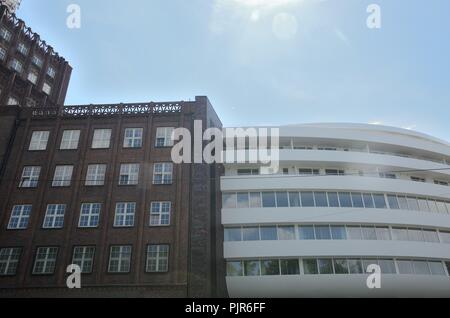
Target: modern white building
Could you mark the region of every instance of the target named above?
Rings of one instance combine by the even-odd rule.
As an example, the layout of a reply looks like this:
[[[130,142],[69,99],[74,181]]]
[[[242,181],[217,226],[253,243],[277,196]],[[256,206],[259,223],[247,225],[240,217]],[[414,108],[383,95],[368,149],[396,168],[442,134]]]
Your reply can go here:
[[[230,297],[450,297],[450,143],[414,131],[375,125],[349,124],[307,124],[280,127],[280,170],[278,174],[262,175],[260,166],[251,164],[226,164],[221,186],[223,195],[222,222],[225,228],[224,255],[227,265],[227,286]],[[366,270],[370,264],[378,264],[382,269],[380,289],[368,289],[366,282],[369,275]]]

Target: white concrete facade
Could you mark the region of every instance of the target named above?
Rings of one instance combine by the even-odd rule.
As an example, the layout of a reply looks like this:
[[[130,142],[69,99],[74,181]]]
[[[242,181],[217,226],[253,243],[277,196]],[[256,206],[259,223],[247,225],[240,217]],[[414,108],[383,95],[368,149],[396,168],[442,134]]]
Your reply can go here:
[[[222,222],[225,228],[224,257],[227,262],[227,286],[230,297],[450,297],[450,143],[413,131],[383,126],[352,124],[309,124],[280,127],[280,172],[272,175],[260,175],[258,164],[225,164],[225,175],[220,179],[223,197]],[[381,289],[373,290],[366,287],[366,264],[378,263],[383,269]]]

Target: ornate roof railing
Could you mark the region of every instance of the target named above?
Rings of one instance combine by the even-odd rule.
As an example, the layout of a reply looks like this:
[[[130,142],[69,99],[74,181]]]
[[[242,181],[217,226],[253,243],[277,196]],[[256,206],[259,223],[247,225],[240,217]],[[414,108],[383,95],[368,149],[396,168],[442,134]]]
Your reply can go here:
[[[182,113],[182,102],[168,102],[166,103],[145,103],[123,104],[84,105],[57,107],[37,107],[31,108],[32,117],[70,117],[74,118],[83,117],[103,117],[119,115],[137,115],[160,114]]]

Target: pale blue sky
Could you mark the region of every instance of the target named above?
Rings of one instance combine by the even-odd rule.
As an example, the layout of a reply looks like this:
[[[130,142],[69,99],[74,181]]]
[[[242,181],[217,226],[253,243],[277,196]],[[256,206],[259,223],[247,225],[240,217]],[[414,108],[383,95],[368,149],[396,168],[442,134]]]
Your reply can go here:
[[[273,125],[309,122],[374,122],[415,129],[450,141],[450,1],[445,0],[127,0],[24,0],[17,14],[68,60],[74,69],[66,104],[75,104],[188,100],[197,95],[208,95],[224,125]],[[82,11],[82,26],[78,31],[66,28],[66,7],[72,3],[80,4]],[[382,29],[368,30],[366,7],[372,3],[380,4],[382,12]]]

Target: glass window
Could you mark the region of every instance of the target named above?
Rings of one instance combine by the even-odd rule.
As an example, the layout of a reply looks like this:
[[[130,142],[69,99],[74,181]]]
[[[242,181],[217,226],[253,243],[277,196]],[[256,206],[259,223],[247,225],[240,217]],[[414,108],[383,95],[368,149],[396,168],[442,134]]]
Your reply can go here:
[[[450,274],[450,262],[445,262],[445,265],[447,269],[447,273]]]
[[[444,276],[446,275],[445,270],[445,269],[442,262],[438,261],[429,261],[428,264],[432,275],[439,275]]]
[[[439,235],[440,233],[441,242],[446,243],[450,243],[450,232],[440,231]]]
[[[333,274],[333,268],[332,259],[318,259],[317,262],[318,260],[319,273],[322,274]]]
[[[388,227],[376,227],[376,232],[377,240],[391,240],[391,238],[390,231]]]
[[[156,142],[155,146],[158,147],[169,147],[173,146],[174,142],[173,138],[172,140],[172,135],[174,131],[174,127],[158,127],[157,129],[156,138]]]
[[[363,196],[364,204],[365,208],[374,208],[375,206],[373,200],[372,194],[368,193],[364,193]]]
[[[307,275],[314,275],[319,274],[318,266],[317,264],[317,260],[315,259],[303,259],[303,266],[304,274]]]
[[[244,264],[245,276],[259,276],[260,274],[260,262],[258,261],[244,261]]]
[[[105,175],[107,166],[104,164],[97,164],[93,165],[88,165],[87,174],[85,184],[87,186],[103,186],[105,181]]]
[[[315,239],[314,226],[310,225],[312,226],[300,226],[298,227],[299,235],[299,239],[302,240],[313,240]]]
[[[222,200],[223,208],[236,208],[236,193],[223,193],[222,196]]]
[[[397,196],[393,195],[389,195],[387,196],[390,209],[398,209],[400,208],[399,203],[397,199]]]
[[[418,200],[419,210],[422,211],[430,211],[429,209],[427,200],[422,198],[419,198]]]
[[[18,265],[22,249],[20,248],[1,248],[0,251],[0,276],[7,276],[16,275]]]
[[[33,268],[33,274],[44,275],[49,274],[53,274],[55,269],[58,251],[58,247],[39,247],[37,250],[36,256]]]
[[[127,128],[126,130],[125,128],[123,148],[138,148],[142,147],[143,132],[143,128]]]
[[[436,204],[437,204],[438,212],[441,213],[448,213],[445,202],[437,201]]]
[[[43,65],[43,60],[39,57],[35,55],[32,58],[32,63],[37,66],[40,67],[44,66]]]
[[[362,240],[362,236],[361,227],[357,226],[347,226],[347,235],[349,240]]]
[[[345,240],[347,239],[347,235],[345,226],[331,226],[331,229],[332,239],[337,240]]]
[[[35,71],[30,71],[28,74],[27,78],[32,84],[36,85],[38,80],[39,74]]]
[[[74,248],[74,250],[72,260],[72,264],[78,265],[80,268],[82,273],[91,273],[92,271],[93,263],[94,261],[95,247],[89,246],[79,246]]]
[[[12,37],[12,33],[4,27],[3,26],[0,30],[0,34],[1,38],[2,38],[6,41],[8,42],[10,41]]]
[[[131,254],[132,246],[111,246],[110,253],[108,268],[108,272],[113,273],[126,273],[130,271],[131,258]]]
[[[289,192],[289,199],[290,207],[300,207],[300,202],[299,193],[297,192]]]
[[[295,240],[295,226],[278,226],[278,239],[281,240]]]
[[[17,59],[13,59],[10,64],[10,67],[14,70],[19,73],[22,73],[23,69],[23,64],[19,61]]]
[[[379,265],[383,274],[396,274],[396,269],[394,260],[390,259],[380,259],[379,261]]]
[[[364,206],[362,195],[361,193],[353,193],[351,194],[353,205],[353,207],[358,208],[363,208]]]
[[[402,196],[399,196],[397,197],[400,209],[404,210],[408,210],[409,209],[408,204],[406,197]]]
[[[280,269],[279,260],[262,260],[261,263],[261,275],[269,276],[270,275],[280,275]]]
[[[243,193],[237,193],[237,208],[248,208],[249,206],[249,193],[245,192]]]
[[[346,192],[340,192],[339,195],[339,199],[341,207],[352,207],[352,205],[350,193]]]
[[[411,241],[420,241],[418,242],[424,241],[424,239],[423,234],[421,229],[415,229],[409,228],[408,231],[408,239]]]
[[[419,209],[418,202],[417,198],[408,197],[407,199],[408,203],[408,206],[410,210],[418,211]]]
[[[360,229],[362,230],[363,239],[366,240],[377,240],[376,231],[375,232],[375,227],[369,227],[364,226]]]
[[[3,47],[0,46],[0,60],[4,61],[6,57],[7,52],[6,51]]]
[[[274,240],[278,240],[277,229],[277,227],[275,226],[261,226],[260,229],[261,240],[269,240],[267,241]]]
[[[43,224],[43,228],[46,229],[58,229],[63,228],[66,205],[62,204],[48,204],[47,207],[45,216]]]
[[[47,70],[47,75],[51,77],[51,78],[55,78],[56,74],[56,71],[54,67],[50,66],[49,66]]]
[[[224,231],[225,241],[227,242],[238,241],[242,241],[242,230],[239,226],[238,228],[225,228]]]
[[[41,151],[46,150],[49,137],[50,133],[49,131],[33,131],[29,147],[30,152],[31,151]]]
[[[349,270],[350,274],[360,274],[364,273],[364,272],[361,260],[357,259],[349,259],[348,262]]]
[[[375,207],[379,209],[386,209],[387,207],[387,206],[384,194],[373,194],[374,204],[375,202]]]
[[[259,227],[244,227],[243,230],[243,240],[246,241],[255,241],[260,240],[259,233]]]
[[[169,263],[169,245],[148,245],[147,249],[146,272],[167,272]]]
[[[416,275],[429,275],[431,274],[427,261],[413,261],[413,265],[414,271]]]
[[[64,130],[60,146],[60,150],[76,150],[78,147],[80,135],[80,130]]]
[[[99,203],[83,203],[81,206],[80,216],[79,221],[79,227],[82,228],[93,228],[98,227],[99,223],[100,214],[101,208],[101,204]]]
[[[319,207],[328,207],[327,195],[326,192],[315,192],[314,194],[316,206]]]
[[[71,185],[71,181],[73,170],[73,166],[69,165],[68,165],[66,166],[56,166],[54,176],[52,183],[53,188],[54,187],[67,187]]]
[[[412,261],[408,260],[397,260],[397,264],[399,272],[399,274],[414,274],[413,266]]]
[[[438,233],[434,230],[423,230],[424,241],[427,242],[435,243],[439,243],[439,238]]]
[[[43,85],[43,86],[42,90],[45,94],[50,95],[52,90],[52,86],[48,83],[45,82]]]
[[[392,238],[393,240],[402,241],[408,241],[408,230],[405,228],[392,228]]]
[[[289,205],[288,200],[288,196],[287,192],[277,192],[276,195],[277,203],[277,207],[288,207]]]
[[[314,201],[314,197],[313,192],[301,192],[301,197],[302,207],[313,207],[315,206]]]
[[[228,261],[227,264],[227,276],[243,276],[243,269],[242,262],[240,261]]]
[[[259,192],[253,192],[251,193],[250,194],[250,199],[249,204],[250,202],[250,208],[258,208],[262,207],[261,197],[261,193]]]
[[[334,261],[334,265],[335,273],[338,274],[349,274],[349,268],[348,263],[346,259],[335,259]]]
[[[432,200],[428,200],[428,204],[429,208],[432,213],[439,213],[438,208],[436,202],[437,201]]]
[[[299,275],[300,273],[299,264],[299,260],[297,259],[290,259],[286,260],[286,259],[280,261],[281,273],[281,275]]]
[[[26,166],[28,167],[24,167],[19,185],[19,187],[24,188],[35,188],[38,186],[38,182],[41,169],[41,167],[37,166]]]
[[[15,205],[17,206],[13,206],[10,218],[8,225],[8,230],[19,230],[25,229],[28,227],[29,219],[31,214],[32,206],[30,205]]]
[[[275,193],[273,192],[262,192],[262,199],[263,207],[267,208],[268,207],[275,207],[276,205],[275,197]]]
[[[170,225],[170,220],[172,203],[169,201],[161,201],[157,202],[153,202],[151,203],[150,212],[150,226],[166,226]]]
[[[315,235],[317,240],[330,240],[331,238],[330,228],[327,224],[326,226],[315,226]]]
[[[335,192],[329,192],[327,193],[329,205],[331,207],[337,207],[341,206],[339,204],[338,194]]]
[[[366,273],[369,266],[372,265],[379,265],[379,263],[377,259],[364,259],[363,261],[362,259],[363,268],[363,272]]]
[[[124,203],[120,202],[122,203],[116,203],[115,214],[114,223],[114,227],[130,227],[134,226],[136,203],[132,202],[128,202]]]
[[[92,144],[92,148],[95,149],[106,149],[110,147],[110,143],[112,130],[110,129],[95,129],[94,132]]]
[[[173,164],[171,163],[155,163],[154,165],[153,178],[153,184],[158,185],[165,185],[172,184]]]

